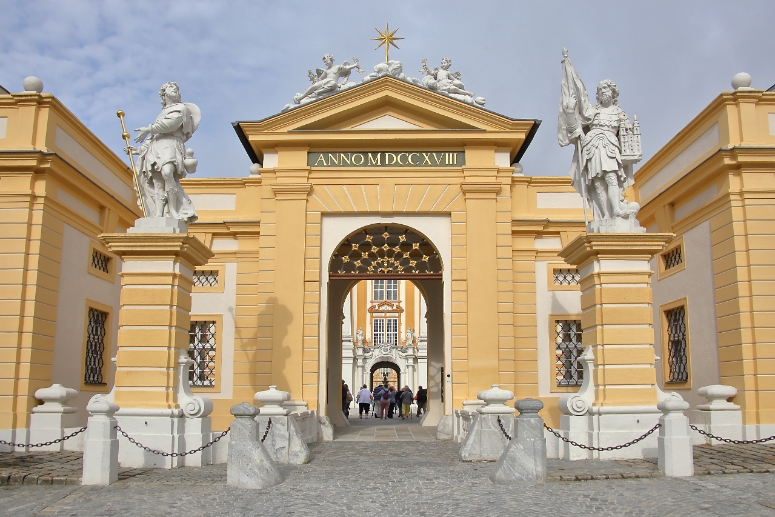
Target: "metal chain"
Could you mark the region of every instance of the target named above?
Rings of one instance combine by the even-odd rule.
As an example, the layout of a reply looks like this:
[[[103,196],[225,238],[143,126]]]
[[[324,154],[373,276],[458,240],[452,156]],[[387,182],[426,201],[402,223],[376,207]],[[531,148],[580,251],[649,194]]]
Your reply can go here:
[[[577,447],[588,450],[601,451],[610,451],[623,449],[641,441],[658,429],[661,425],[658,423],[643,435],[627,443],[615,446],[603,447],[594,447],[585,445],[566,438],[562,436],[548,425],[544,424],[544,428],[565,442]]]
[[[269,417],[267,426],[262,438],[261,437],[261,442],[263,443],[267,437],[270,430],[272,426],[272,421]]]
[[[700,429],[697,426],[690,424],[690,428],[696,431],[701,434],[709,437],[713,439],[727,443],[740,444],[755,444],[762,443],[770,441],[775,440],[775,435],[771,436],[767,438],[751,440],[738,440],[720,437],[707,432]]]
[[[219,441],[230,431],[230,428],[223,432],[213,440],[206,444],[190,451],[179,453],[169,453],[156,450],[142,444],[131,437],[116,424],[116,430],[126,438],[131,443],[148,452],[166,457],[182,457],[199,452],[211,446]]]
[[[512,438],[506,431],[502,423],[500,416],[498,416],[497,419],[498,424],[504,436],[511,442]]]
[[[81,429],[61,438],[37,444],[17,444],[17,443],[0,440],[0,444],[15,447],[29,447],[31,448],[47,446],[62,442],[71,438],[85,431],[86,431],[87,427],[82,427]]]

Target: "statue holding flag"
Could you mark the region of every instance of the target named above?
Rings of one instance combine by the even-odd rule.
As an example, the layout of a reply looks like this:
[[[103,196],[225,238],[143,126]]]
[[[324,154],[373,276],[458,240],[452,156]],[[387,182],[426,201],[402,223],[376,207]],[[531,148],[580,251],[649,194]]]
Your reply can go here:
[[[574,68],[564,48],[562,81],[558,120],[558,142],[562,147],[574,143],[575,151],[569,173],[574,187],[584,199],[585,220],[589,204],[593,215],[593,221],[587,225],[587,231],[595,233],[641,233],[645,231],[635,217],[640,208],[638,204],[624,200],[624,190],[634,183],[632,166],[641,160],[640,129],[636,118],[632,124],[618,104],[619,91],[611,80],[603,80],[598,85],[596,95],[597,105],[592,105],[584,85]]]

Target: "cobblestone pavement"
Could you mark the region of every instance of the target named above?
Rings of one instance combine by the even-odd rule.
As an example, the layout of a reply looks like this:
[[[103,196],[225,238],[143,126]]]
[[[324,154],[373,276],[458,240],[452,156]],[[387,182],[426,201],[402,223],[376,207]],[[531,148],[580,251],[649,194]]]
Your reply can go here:
[[[505,487],[493,485],[488,479],[493,463],[465,463],[458,461],[459,445],[451,442],[409,441],[385,443],[337,442],[311,444],[312,460],[308,465],[280,467],[287,477],[283,484],[266,490],[239,490],[226,486],[226,465],[139,472],[108,487],[43,486],[21,485],[0,487],[0,515],[32,516],[202,515],[274,515],[357,516],[378,512],[399,516],[564,515],[614,515],[659,516],[668,514],[722,516],[775,516],[775,474],[712,475],[685,479],[656,478],[596,480],[570,483],[556,482],[536,487]],[[552,469],[562,468],[563,462],[552,462]],[[573,468],[583,470],[583,462],[574,462]]]
[[[371,417],[360,419],[351,411],[349,422],[351,427],[336,429],[335,441],[435,441],[436,427],[421,427],[419,418],[403,420],[397,417],[383,420]]]

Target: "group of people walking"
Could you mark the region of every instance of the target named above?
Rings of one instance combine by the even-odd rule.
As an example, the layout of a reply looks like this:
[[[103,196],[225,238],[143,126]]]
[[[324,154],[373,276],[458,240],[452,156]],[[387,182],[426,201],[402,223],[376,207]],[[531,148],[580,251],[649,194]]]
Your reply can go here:
[[[365,383],[356,395],[355,399],[359,406],[359,418],[367,418],[371,409],[375,418],[392,419],[396,412],[401,419],[411,418],[411,406],[413,401],[417,401],[417,414],[418,418],[424,411],[427,401],[427,391],[420,386],[416,395],[412,391],[407,384],[399,392],[395,387],[379,384],[374,388],[373,392],[368,390]],[[348,410],[345,414],[349,415],[349,404],[347,404]]]

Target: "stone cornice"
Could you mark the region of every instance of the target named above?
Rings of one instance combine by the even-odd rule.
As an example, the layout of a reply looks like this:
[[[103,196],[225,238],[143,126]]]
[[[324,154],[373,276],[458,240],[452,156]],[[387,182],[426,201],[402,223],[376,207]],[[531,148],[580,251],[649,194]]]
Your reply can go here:
[[[583,267],[595,259],[633,260],[649,260],[664,249],[668,242],[674,238],[674,234],[664,233],[594,233],[580,235],[559,251],[558,255],[567,262],[578,267]]]
[[[271,187],[277,199],[292,200],[306,199],[312,188],[312,183],[273,183]]]
[[[497,194],[501,191],[502,185],[501,183],[489,182],[485,183],[475,182],[462,182],[460,185],[461,190],[468,199],[494,199]]]
[[[107,246],[110,251],[123,259],[130,258],[136,260],[178,259],[188,263],[189,267],[194,267],[206,264],[214,255],[210,249],[197,238],[183,234],[168,234],[106,233],[99,236],[101,242]]]

